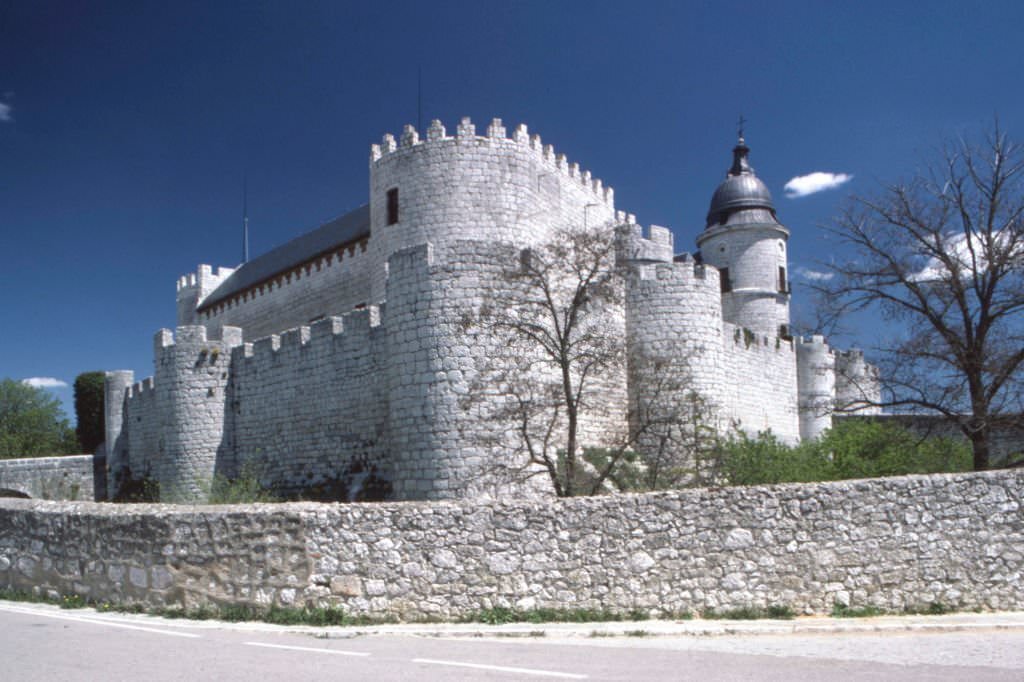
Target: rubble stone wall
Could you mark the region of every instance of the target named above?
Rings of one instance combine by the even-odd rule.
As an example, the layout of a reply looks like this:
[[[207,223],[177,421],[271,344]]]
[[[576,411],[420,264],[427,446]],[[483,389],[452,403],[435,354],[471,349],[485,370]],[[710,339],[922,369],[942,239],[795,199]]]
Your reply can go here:
[[[94,495],[94,468],[92,455],[72,455],[49,457],[24,458],[0,460],[0,496],[27,496],[31,498],[53,500],[92,500]]]
[[[49,502],[13,499],[0,501],[0,587],[54,594],[81,594],[90,599],[158,605],[238,604],[335,605],[349,613],[408,620],[457,616],[489,607],[642,609],[655,612],[785,605],[804,613],[828,613],[836,602],[894,610],[941,604],[962,609],[1024,609],[1024,518],[1021,513],[1024,470],[921,476],[811,484],[686,490],[660,493],[537,501],[264,505],[205,507]]]

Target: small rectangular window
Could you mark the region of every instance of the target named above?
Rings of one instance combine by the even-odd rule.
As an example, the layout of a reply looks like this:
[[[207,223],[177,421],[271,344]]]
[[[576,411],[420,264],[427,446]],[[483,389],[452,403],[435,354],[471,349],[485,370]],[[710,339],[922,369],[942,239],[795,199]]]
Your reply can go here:
[[[780,324],[778,334],[781,339],[787,340],[791,339],[790,329],[788,324]]]
[[[398,188],[392,188],[387,191],[387,225],[393,225],[398,223],[399,219],[399,205]]]
[[[783,266],[779,266],[778,271],[778,291],[781,293],[788,293],[788,285],[786,275],[786,268]]]
[[[732,288],[731,283],[729,268],[725,267],[720,269],[720,280],[721,292],[724,293],[730,292]]]

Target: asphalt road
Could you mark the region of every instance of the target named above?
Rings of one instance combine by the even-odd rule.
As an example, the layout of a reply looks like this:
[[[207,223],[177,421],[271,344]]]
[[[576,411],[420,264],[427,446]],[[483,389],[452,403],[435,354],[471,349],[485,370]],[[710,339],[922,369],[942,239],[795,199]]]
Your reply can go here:
[[[238,628],[211,623],[195,623],[82,611],[63,611],[45,606],[0,602],[0,679],[24,681],[91,680],[184,681],[219,680],[365,680],[376,682],[407,680],[844,680],[1024,680],[1024,631],[983,629],[959,632],[691,636],[550,637],[426,637],[395,634],[340,637],[335,629],[329,639],[266,626]]]

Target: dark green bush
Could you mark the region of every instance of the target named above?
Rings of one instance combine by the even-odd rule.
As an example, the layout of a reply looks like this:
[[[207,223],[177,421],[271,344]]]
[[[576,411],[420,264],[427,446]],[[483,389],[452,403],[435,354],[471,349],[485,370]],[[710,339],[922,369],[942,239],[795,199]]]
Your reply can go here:
[[[104,389],[105,373],[100,371],[93,371],[80,374],[76,377],[74,384],[74,405],[77,423],[75,431],[82,451],[86,453],[94,453],[99,445],[105,441],[104,404]]]
[[[967,471],[971,469],[970,447],[965,443],[947,438],[923,438],[900,426],[866,420],[842,420],[820,438],[794,446],[786,445],[768,431],[753,439],[741,432],[722,445],[721,466],[725,479],[732,485],[749,485],[791,482],[808,482],[914,474]]]

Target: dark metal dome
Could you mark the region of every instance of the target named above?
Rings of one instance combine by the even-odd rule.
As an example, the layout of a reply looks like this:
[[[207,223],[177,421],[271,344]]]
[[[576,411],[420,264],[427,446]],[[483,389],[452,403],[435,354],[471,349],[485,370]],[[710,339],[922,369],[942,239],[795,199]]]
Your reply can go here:
[[[748,159],[749,149],[745,144],[744,140],[741,136],[737,145],[733,150],[733,163],[725,179],[717,188],[712,198],[707,218],[707,227],[727,223],[730,215],[739,210],[748,209],[767,209],[773,216],[775,211],[770,192],[766,186],[754,173]]]

